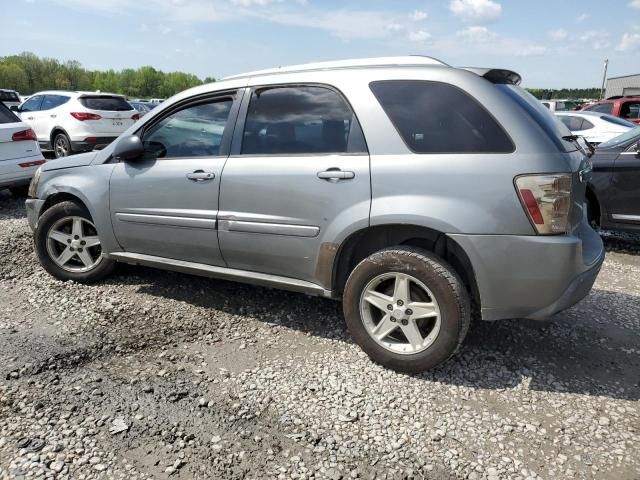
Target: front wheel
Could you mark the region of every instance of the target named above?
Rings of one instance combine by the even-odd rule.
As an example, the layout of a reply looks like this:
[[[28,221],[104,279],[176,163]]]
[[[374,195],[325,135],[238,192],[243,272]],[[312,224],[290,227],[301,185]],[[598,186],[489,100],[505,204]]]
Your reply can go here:
[[[409,373],[415,373],[430,369],[445,361],[455,353],[467,333],[470,321],[470,302],[468,293],[458,275],[441,259],[429,252],[411,247],[393,247],[376,252],[358,264],[348,279],[343,298],[343,308],[348,329],[356,342],[375,362],[392,369]]]
[[[71,280],[83,283],[91,283],[102,279],[114,269],[115,262],[103,256],[103,252],[97,230],[88,211],[83,207],[73,202],[68,201],[57,204],[46,211],[39,220],[34,236],[35,248],[39,261],[48,273],[61,280]]]

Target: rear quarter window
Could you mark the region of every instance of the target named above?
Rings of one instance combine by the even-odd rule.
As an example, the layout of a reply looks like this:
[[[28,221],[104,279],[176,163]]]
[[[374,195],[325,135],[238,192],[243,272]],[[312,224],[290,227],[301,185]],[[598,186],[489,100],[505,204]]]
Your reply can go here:
[[[79,102],[85,107],[92,110],[115,111],[125,111],[134,110],[132,106],[122,97],[95,96],[96,97],[83,97],[79,98]]]
[[[409,149],[415,153],[512,153],[515,149],[514,144],[504,130],[487,110],[472,96],[455,86],[439,82],[416,80],[384,80],[370,83],[370,88]]]

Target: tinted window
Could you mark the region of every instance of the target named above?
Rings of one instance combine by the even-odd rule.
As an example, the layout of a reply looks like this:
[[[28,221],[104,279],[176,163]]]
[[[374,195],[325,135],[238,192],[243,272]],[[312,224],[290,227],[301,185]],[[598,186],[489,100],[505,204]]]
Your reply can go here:
[[[4,104],[0,103],[0,124],[20,122],[21,120],[12,112]]]
[[[0,101],[16,102],[20,102],[20,100],[16,92],[12,91],[0,91]]]
[[[640,118],[640,102],[626,102],[622,104],[620,112],[620,117],[625,118],[632,119],[636,119]]]
[[[586,108],[587,111],[591,111],[605,113],[611,113],[613,107],[613,103],[604,103],[602,104],[597,104]]]
[[[37,111],[40,109],[40,105],[44,97],[40,95],[29,98],[26,102],[22,104],[20,109],[22,112]]]
[[[585,130],[595,127],[590,122],[578,116],[573,116],[563,115],[558,117],[572,132],[577,131]]]
[[[68,101],[70,97],[63,96],[59,95],[46,95],[43,100],[41,105],[40,110],[47,110],[58,107],[58,106],[62,105]]]
[[[258,90],[253,93],[249,106],[243,138],[242,154],[265,154],[356,153],[366,151],[358,122],[350,108],[339,94],[327,88],[312,86],[301,86],[297,87],[281,87]]]
[[[219,154],[220,146],[231,107],[233,102],[230,97],[209,102],[189,106],[164,118],[145,132],[143,140],[147,158],[170,158],[185,157],[214,156]]]
[[[93,97],[83,97],[79,98],[80,103],[88,109],[108,111],[124,111],[133,110],[133,108],[124,98],[120,97],[98,96]]]
[[[587,130],[595,127],[594,126],[592,123],[585,119],[583,119],[582,122],[581,130]]]
[[[374,82],[369,86],[409,148],[416,153],[505,153],[515,151],[512,142],[494,118],[473,97],[456,87],[441,82],[392,80]]]
[[[578,147],[575,143],[569,140],[565,140],[563,137],[571,135],[571,131],[554,115],[548,109],[544,108],[535,97],[525,90],[515,85],[501,84],[496,84],[495,87],[502,91],[509,97],[543,130],[550,140],[554,142],[560,151],[575,151]]]

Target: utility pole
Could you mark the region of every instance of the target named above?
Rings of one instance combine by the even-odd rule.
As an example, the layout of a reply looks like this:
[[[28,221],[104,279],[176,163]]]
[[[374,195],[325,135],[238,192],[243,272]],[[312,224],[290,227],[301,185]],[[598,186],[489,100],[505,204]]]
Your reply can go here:
[[[606,78],[608,66],[608,59],[605,59],[604,63],[604,67],[602,83],[599,100],[602,100],[604,96],[605,86],[606,82]]]

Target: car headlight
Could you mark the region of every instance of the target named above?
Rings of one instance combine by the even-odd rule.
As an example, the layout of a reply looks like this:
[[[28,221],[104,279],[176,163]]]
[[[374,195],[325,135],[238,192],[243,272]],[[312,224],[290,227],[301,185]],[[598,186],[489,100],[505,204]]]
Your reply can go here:
[[[39,167],[34,174],[30,183],[28,191],[28,196],[31,198],[36,198],[36,196],[39,180],[40,180],[41,172],[42,167]]]

